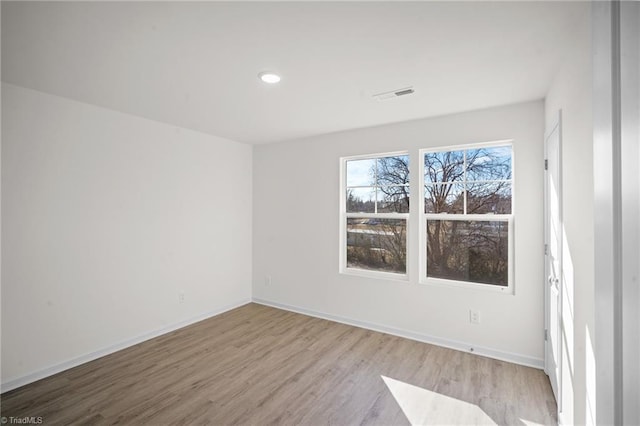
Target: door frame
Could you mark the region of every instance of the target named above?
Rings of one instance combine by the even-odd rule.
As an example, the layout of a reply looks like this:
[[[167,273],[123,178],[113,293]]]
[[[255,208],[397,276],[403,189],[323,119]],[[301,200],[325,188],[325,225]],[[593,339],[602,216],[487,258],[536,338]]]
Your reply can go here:
[[[556,362],[557,369],[555,389],[557,390],[556,399],[559,415],[562,411],[562,328],[564,291],[563,268],[563,205],[562,170],[562,110],[559,110],[550,127],[545,133],[544,146],[545,169],[544,174],[544,263],[544,277],[543,281],[544,293],[544,370],[547,375],[552,380],[550,373],[551,364],[549,342],[550,325],[551,311],[549,278],[550,273],[548,257],[550,230],[549,185],[549,172],[547,168],[547,162],[549,151],[548,141],[554,132],[558,131],[558,179],[557,186],[558,210],[560,229],[558,272],[559,283],[558,288],[558,313],[556,311],[558,327],[558,350]]]

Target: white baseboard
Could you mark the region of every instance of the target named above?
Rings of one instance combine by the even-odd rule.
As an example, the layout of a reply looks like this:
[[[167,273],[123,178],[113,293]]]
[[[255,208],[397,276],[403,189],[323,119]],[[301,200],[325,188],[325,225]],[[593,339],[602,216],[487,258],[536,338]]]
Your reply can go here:
[[[272,301],[258,298],[254,298],[251,300],[255,303],[332,321],[393,335],[425,343],[431,344],[491,358],[534,368],[539,369],[544,369],[544,360],[537,358],[527,356],[474,345],[454,340],[442,338],[420,333],[354,319],[316,311]]]
[[[143,342],[215,316],[252,302],[251,299],[243,299],[238,302],[220,307],[216,309],[159,329],[152,331],[107,347],[72,359],[62,363],[28,374],[2,383],[0,388],[2,393],[6,392],[53,375],[69,369]]]

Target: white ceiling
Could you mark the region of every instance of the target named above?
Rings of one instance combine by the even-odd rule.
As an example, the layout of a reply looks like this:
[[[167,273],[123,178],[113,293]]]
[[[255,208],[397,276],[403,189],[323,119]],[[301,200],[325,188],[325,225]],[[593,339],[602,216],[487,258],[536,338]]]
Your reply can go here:
[[[149,2],[133,3],[111,2],[2,2],[2,81],[243,142],[258,144],[483,108],[543,98],[569,46],[574,28],[590,5],[582,2],[476,2],[226,2]],[[373,100],[372,94],[414,85],[416,94],[386,101]],[[267,86],[256,78],[262,70],[277,70],[283,77],[278,86]]]

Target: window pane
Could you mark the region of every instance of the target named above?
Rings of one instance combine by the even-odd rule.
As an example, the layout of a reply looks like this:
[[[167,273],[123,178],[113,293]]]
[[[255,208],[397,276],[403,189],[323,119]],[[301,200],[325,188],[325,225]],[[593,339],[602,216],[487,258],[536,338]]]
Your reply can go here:
[[[467,190],[467,214],[484,214],[488,213],[499,214],[511,214],[512,207],[511,182],[496,182],[494,183],[479,183],[469,184]]]
[[[401,185],[405,185],[409,184],[409,155],[402,155],[400,156],[385,157],[377,159],[377,185],[380,186]]]
[[[448,184],[434,184],[425,186],[425,213],[456,213],[460,214],[464,213],[463,185],[447,183]]]
[[[375,188],[351,188],[347,189],[346,198],[346,211],[350,213],[375,213],[375,201],[376,197]]]
[[[409,186],[395,186],[393,187],[384,187],[378,188],[378,212],[386,212],[409,213]]]
[[[511,147],[496,147],[467,150],[467,180],[510,180],[512,167],[511,160]]]
[[[425,172],[425,183],[442,182],[453,182],[462,181],[464,177],[464,151],[447,151],[443,152],[438,152],[426,153],[424,158]]]
[[[379,219],[347,218],[347,267],[367,270],[400,273],[406,273],[406,221],[401,219]]]
[[[364,159],[362,160],[353,160],[347,161],[346,167],[347,175],[347,186],[375,186],[375,173],[376,159]]]
[[[506,287],[508,283],[508,222],[498,221],[465,221],[427,220],[427,276],[433,278],[440,278],[461,281],[489,284]]]

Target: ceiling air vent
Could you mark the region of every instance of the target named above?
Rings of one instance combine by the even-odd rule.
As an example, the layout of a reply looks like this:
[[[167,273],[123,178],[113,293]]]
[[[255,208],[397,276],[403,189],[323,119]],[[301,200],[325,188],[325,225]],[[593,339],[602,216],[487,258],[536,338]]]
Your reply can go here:
[[[395,98],[412,94],[415,92],[413,86],[403,88],[394,90],[373,95],[374,98],[378,100],[385,100]]]

